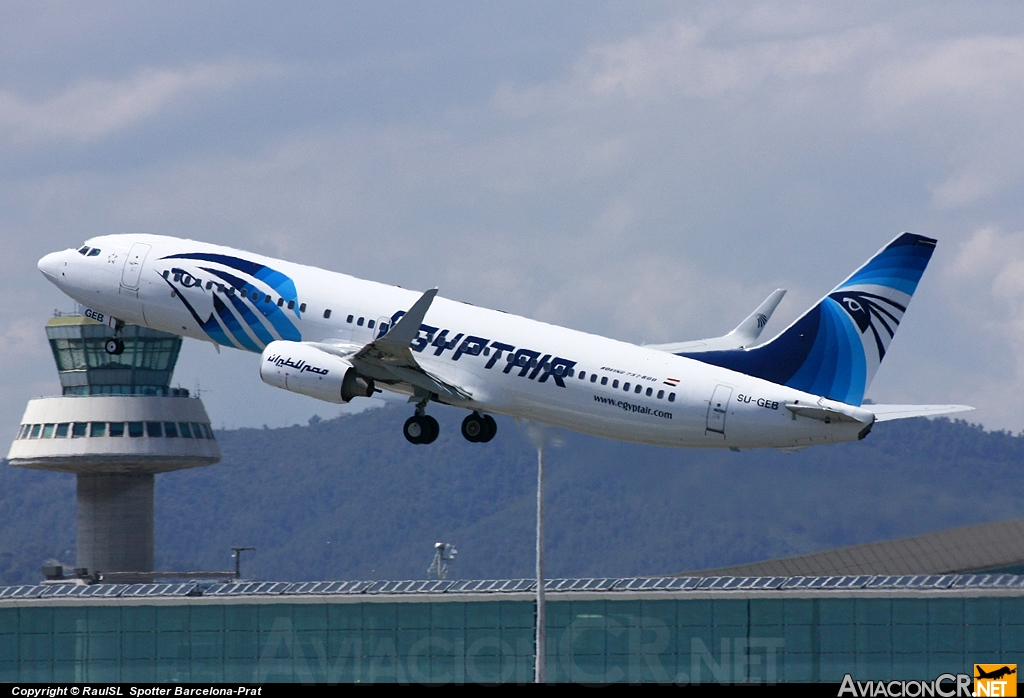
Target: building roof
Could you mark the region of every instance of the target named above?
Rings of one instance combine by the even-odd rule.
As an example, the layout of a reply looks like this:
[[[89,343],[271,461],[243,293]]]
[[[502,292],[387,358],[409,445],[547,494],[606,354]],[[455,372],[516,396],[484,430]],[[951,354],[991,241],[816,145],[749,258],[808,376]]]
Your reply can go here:
[[[1000,570],[1011,571],[1024,567],[1024,518],[1006,521],[966,526],[928,534],[838,548],[804,555],[683,573],[676,576],[817,576],[852,575],[941,575]]]

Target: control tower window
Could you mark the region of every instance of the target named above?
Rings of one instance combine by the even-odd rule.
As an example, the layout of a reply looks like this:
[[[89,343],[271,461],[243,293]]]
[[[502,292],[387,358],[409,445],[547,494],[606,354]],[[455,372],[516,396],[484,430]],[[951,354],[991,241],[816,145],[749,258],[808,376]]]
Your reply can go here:
[[[175,422],[164,422],[164,433],[167,438],[175,438],[178,436],[177,425]]]
[[[85,437],[87,432],[87,423],[83,422],[77,422],[72,425],[72,438],[78,438]]]
[[[34,439],[39,437],[40,430],[42,425],[38,424],[33,424],[29,438]]]
[[[182,422],[178,423],[179,433],[181,437],[186,438],[192,438],[191,430],[188,423]]]
[[[123,437],[125,432],[125,422],[112,422],[109,426],[109,437]]]
[[[142,437],[144,434],[144,422],[128,422],[128,428],[129,436],[134,438],[135,437]]]
[[[41,438],[52,438],[54,430],[55,425],[51,423],[49,424],[45,424],[43,428]]]
[[[90,437],[100,437],[105,436],[107,422],[92,422],[90,425]]]
[[[158,438],[163,436],[162,422],[146,422],[146,435],[149,437]]]

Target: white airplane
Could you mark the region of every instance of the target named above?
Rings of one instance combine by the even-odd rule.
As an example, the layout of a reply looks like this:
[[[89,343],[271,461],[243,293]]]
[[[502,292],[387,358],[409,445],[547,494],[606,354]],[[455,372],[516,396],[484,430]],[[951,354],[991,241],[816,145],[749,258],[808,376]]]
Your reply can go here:
[[[262,354],[260,378],[273,386],[337,404],[385,389],[410,396],[416,411],[404,425],[404,436],[416,445],[434,442],[439,423],[425,412],[431,400],[469,410],[461,431],[470,442],[488,442],[497,432],[492,414],[509,415],[608,438],[662,446],[796,449],[816,444],[864,439],[876,421],[971,410],[961,405],[862,405],[863,396],[885,354],[935,246],[935,240],[905,232],[896,238],[779,335],[761,346],[752,346],[785,291],[776,291],[732,333],[715,339],[664,345],[640,346],[438,297],[437,288],[421,293],[213,244],[146,234],[108,235],[87,240],[82,247],[48,254],[37,263],[40,271],[66,294],[86,307],[86,313],[116,330],[106,349],[114,355],[124,350],[117,332],[127,322]]]

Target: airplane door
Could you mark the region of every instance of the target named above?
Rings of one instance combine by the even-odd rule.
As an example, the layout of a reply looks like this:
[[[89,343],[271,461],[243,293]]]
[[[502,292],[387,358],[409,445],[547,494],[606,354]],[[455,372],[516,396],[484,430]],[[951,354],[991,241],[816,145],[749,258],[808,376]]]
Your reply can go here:
[[[724,385],[718,385],[715,389],[709,404],[706,427],[707,431],[725,434],[725,425],[727,414],[727,410],[733,389]]]
[[[132,246],[126,259],[122,274],[121,285],[125,289],[138,290],[142,270],[145,259],[151,248],[149,244],[141,243],[137,243]]]

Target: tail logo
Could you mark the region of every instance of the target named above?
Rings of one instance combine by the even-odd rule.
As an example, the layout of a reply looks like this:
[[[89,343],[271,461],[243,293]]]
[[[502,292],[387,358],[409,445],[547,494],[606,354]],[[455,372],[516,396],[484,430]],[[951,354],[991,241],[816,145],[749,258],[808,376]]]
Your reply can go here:
[[[873,333],[880,362],[885,355],[886,347],[893,337],[903,315],[907,307],[881,295],[859,291],[842,291],[831,294],[829,297],[843,307],[853,320],[863,335],[869,330]],[[886,336],[883,340],[883,331]]]
[[[761,329],[767,324],[768,318],[765,314],[759,313],[757,316],[757,328]]]

